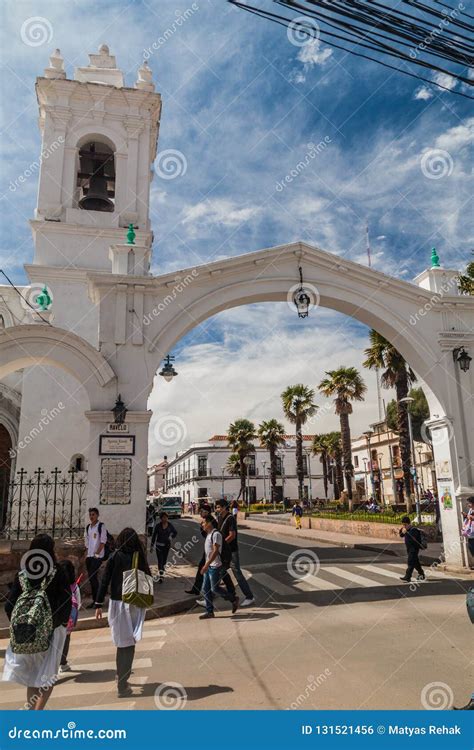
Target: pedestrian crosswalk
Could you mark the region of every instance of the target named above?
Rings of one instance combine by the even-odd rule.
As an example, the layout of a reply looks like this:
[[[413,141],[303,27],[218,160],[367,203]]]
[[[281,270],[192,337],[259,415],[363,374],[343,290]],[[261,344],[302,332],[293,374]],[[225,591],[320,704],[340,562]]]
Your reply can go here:
[[[283,564],[275,565],[272,572],[267,566],[264,573],[258,565],[251,571],[252,581],[262,586],[265,591],[279,597],[300,596],[302,592],[312,592],[339,591],[349,589],[365,589],[389,587],[409,587],[412,583],[425,585],[430,584],[440,585],[442,581],[462,584],[463,581],[470,580],[467,576],[446,574],[431,567],[425,569],[426,580],[418,582],[415,576],[410,584],[399,579],[405,574],[406,566],[402,563],[385,563],[381,564],[366,563],[339,565],[321,565],[316,574],[310,572],[295,578],[288,572]]]
[[[138,707],[137,700],[148,684],[155,657],[165,644],[168,631],[166,626],[174,624],[175,617],[145,622],[142,640],[137,644],[132,676],[130,680],[134,693],[128,700],[118,699],[115,680],[116,668],[116,650],[111,640],[110,630],[106,628],[92,630],[76,631],[72,635],[68,660],[71,667],[71,671],[60,674],[47,707],[51,709],[75,708],[82,710],[132,710]],[[0,709],[18,709],[24,707],[26,700],[26,688],[14,683],[0,681]],[[9,640],[0,640],[0,653],[4,653]],[[3,657],[0,661],[0,672],[3,672]]]

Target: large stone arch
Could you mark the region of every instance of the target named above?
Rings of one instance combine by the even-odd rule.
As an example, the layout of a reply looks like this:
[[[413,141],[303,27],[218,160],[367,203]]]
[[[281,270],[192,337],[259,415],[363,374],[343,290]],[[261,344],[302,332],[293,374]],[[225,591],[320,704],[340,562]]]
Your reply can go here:
[[[12,326],[0,332],[0,380],[16,370],[34,366],[56,366],[74,376],[84,388],[88,396],[91,408],[102,407],[104,401],[103,388],[115,381],[115,373],[102,354],[82,338],[71,332],[57,327],[41,324]]]

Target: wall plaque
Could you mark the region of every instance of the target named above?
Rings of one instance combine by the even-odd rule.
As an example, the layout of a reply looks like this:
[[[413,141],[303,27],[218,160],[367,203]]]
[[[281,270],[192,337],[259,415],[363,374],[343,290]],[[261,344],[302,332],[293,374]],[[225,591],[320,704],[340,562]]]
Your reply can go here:
[[[128,458],[103,458],[101,464],[100,504],[129,504],[131,501],[131,483],[132,459]]]
[[[117,435],[101,435],[100,438],[99,455],[135,455],[135,436]]]

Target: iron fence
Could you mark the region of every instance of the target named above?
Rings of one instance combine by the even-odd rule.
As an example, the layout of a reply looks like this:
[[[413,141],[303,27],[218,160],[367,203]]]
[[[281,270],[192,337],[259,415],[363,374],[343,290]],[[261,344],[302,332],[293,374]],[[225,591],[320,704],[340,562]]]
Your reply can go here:
[[[57,468],[47,472],[39,467],[31,476],[24,468],[15,472],[8,482],[4,482],[0,500],[0,537],[9,540],[30,539],[40,533],[47,533],[56,538],[75,538],[83,536],[87,485],[86,472],[72,468],[65,473]]]

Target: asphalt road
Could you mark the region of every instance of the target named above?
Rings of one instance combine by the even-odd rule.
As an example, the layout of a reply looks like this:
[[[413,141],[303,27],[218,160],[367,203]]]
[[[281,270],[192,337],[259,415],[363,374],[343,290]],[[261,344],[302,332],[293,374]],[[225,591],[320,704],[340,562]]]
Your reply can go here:
[[[186,614],[145,623],[143,640],[138,644],[131,682],[135,693],[129,700],[117,700],[115,690],[115,653],[107,630],[74,632],[69,659],[76,672],[62,676],[49,704],[49,708],[173,709],[415,709],[464,705],[474,685],[468,665],[472,647],[472,628],[464,607],[468,581],[427,570],[427,581],[410,586],[397,578],[404,572],[401,560],[392,556],[307,542],[289,543],[268,534],[263,539],[256,533],[240,533],[241,559],[256,597],[256,605],[232,615],[227,602],[221,601],[215,620],[198,620],[203,610],[197,606]],[[177,520],[178,540],[189,561],[198,562],[202,544],[195,521]],[[18,707],[24,699],[25,688],[8,685],[0,686],[0,702],[4,708]]]

